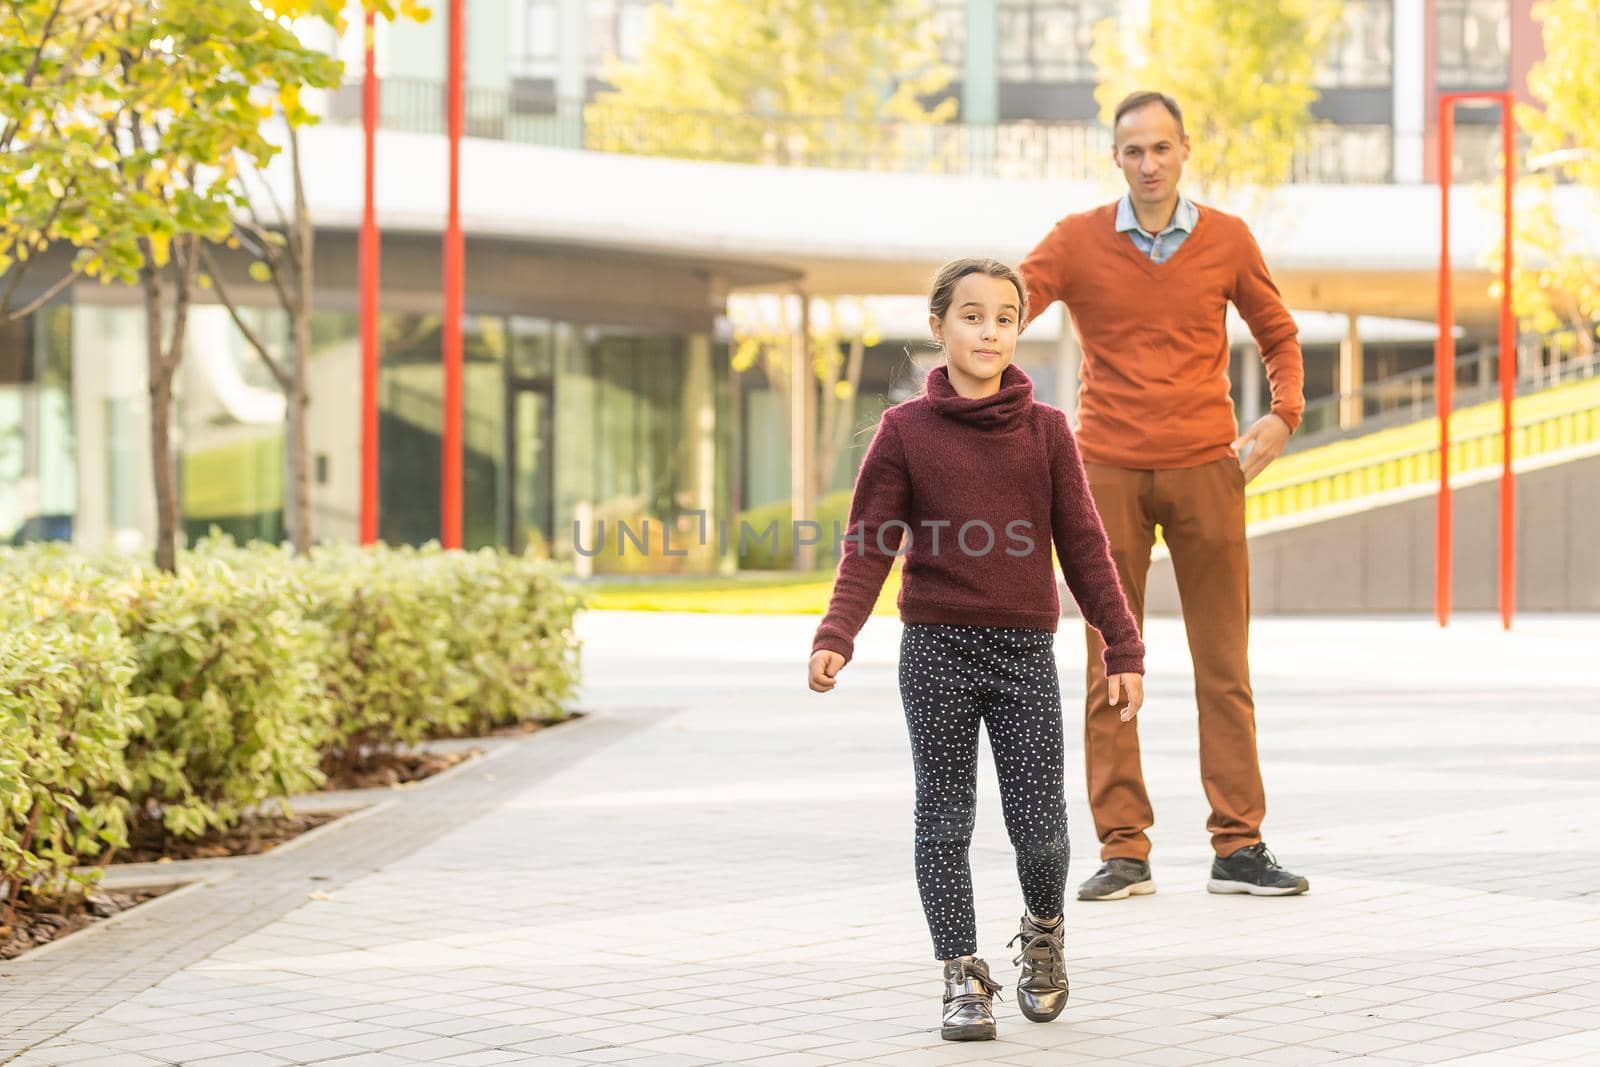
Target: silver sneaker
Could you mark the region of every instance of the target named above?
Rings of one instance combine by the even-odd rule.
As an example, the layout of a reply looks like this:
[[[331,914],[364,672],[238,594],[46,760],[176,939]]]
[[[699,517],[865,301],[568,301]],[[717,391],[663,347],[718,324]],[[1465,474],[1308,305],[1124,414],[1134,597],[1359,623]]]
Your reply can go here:
[[[992,996],[1001,991],[1002,986],[991,978],[987,965],[982,959],[975,958],[948,960],[944,966],[945,987],[941,1036],[946,1041],[992,1040],[996,1039],[996,1027],[992,1004]]]
[[[1047,1022],[1055,1019],[1064,1009],[1069,993],[1064,956],[1064,919],[1059,919],[1053,928],[1040,927],[1026,913],[1022,918],[1019,933],[1008,943],[1008,947],[1021,941],[1021,950],[1012,962],[1021,968],[1016,988],[1018,1007],[1029,1021]]]

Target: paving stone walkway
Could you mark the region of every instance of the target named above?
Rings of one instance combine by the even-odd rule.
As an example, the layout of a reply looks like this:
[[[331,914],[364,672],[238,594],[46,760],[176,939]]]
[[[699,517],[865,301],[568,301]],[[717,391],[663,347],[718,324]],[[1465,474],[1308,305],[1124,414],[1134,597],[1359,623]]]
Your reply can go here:
[[[1463,619],[1444,633],[1425,621],[1258,619],[1253,649],[1272,848],[1314,882],[1308,897],[1267,900],[1210,896],[1189,677],[1180,623],[1152,621],[1149,703],[1141,720],[1146,772],[1157,808],[1154,897],[1067,908],[1073,1001],[1057,1023],[1036,1026],[1002,1004],[1000,1042],[953,1046],[937,1040],[938,980],[911,875],[911,775],[893,670],[898,624],[875,618],[837,692],[821,698],[803,689],[810,619],[588,614],[583,721],[520,741],[282,853],[211,868],[198,886],[0,969],[0,1060],[22,1065],[541,1064],[968,1064],[1437,1063],[1600,1063],[1600,618],[1524,618],[1509,636],[1488,619]],[[990,768],[985,770],[973,856],[983,952],[1008,986],[1016,973],[1004,948],[1021,907]],[[1069,808],[1074,830],[1073,882],[1097,866],[1076,735],[1082,643],[1070,628],[1057,640],[1069,706]]]

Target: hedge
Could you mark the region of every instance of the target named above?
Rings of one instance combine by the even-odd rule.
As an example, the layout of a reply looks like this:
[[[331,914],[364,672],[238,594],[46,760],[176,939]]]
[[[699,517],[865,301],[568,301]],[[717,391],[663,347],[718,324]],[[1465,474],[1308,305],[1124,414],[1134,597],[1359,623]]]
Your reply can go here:
[[[238,545],[215,536],[182,555],[176,576],[131,557],[86,557],[55,545],[0,551],[0,903],[63,890],[72,870],[126,844],[133,823],[157,823],[169,834],[187,838],[232,825],[251,809],[321,785],[324,766],[431,737],[479,732],[524,720],[559,720],[577,684],[578,648],[572,625],[580,603],[550,563],[486,549],[475,553],[406,548],[330,546],[299,559],[276,547]]]

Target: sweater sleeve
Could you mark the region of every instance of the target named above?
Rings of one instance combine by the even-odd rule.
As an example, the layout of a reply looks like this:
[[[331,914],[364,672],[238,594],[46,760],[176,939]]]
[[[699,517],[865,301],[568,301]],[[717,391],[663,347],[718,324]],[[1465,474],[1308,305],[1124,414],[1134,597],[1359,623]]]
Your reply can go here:
[[[1129,609],[1111,555],[1108,539],[1091,493],[1076,442],[1063,412],[1051,409],[1052,536],[1066,581],[1085,621],[1100,633],[1106,645],[1103,660],[1107,675],[1144,672],[1144,646],[1137,623]]]
[[[1302,351],[1298,339],[1298,329],[1269,273],[1259,246],[1247,227],[1241,221],[1242,246],[1231,298],[1254,337],[1264,364],[1271,394],[1271,412],[1284,420],[1292,432],[1299,424],[1304,408]]]
[[[853,656],[855,638],[871,614],[906,530],[911,500],[910,480],[902,443],[891,416],[882,418],[858,473],[829,607],[815,634],[812,651],[827,650],[841,654],[847,663]]]
[[[1070,252],[1066,218],[1062,219],[1052,229],[1028,254],[1018,267],[1027,293],[1029,318],[1030,322],[1058,300],[1064,300],[1069,278]]]

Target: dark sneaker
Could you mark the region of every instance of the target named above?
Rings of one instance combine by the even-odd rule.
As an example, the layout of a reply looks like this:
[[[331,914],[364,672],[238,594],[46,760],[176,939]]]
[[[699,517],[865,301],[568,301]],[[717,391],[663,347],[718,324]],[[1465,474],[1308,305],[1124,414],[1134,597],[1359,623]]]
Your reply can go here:
[[[983,959],[973,958],[949,960],[944,964],[944,992],[941,1038],[952,1041],[993,1040],[997,1037],[991,998],[1003,988],[993,980]]]
[[[1020,952],[1012,962],[1021,968],[1016,988],[1018,1005],[1024,1016],[1031,1021],[1046,1022],[1053,1020],[1061,1013],[1068,999],[1068,982],[1065,971],[1064,950],[1064,918],[1059,917],[1053,926],[1041,926],[1026,913],[1022,918],[1019,932],[1007,946],[1021,942]]]
[[[1147,895],[1156,892],[1156,887],[1152,879],[1150,866],[1147,862],[1123,858],[1113,858],[1105,863],[1098,872],[1079,888],[1078,900],[1089,901],[1124,899],[1132,895]]]
[[[1239,850],[1226,857],[1219,857],[1214,860],[1207,887],[1209,892],[1217,894],[1245,894],[1267,896],[1282,896],[1303,894],[1309,890],[1308,880],[1283,869],[1263,843],[1259,843]]]

